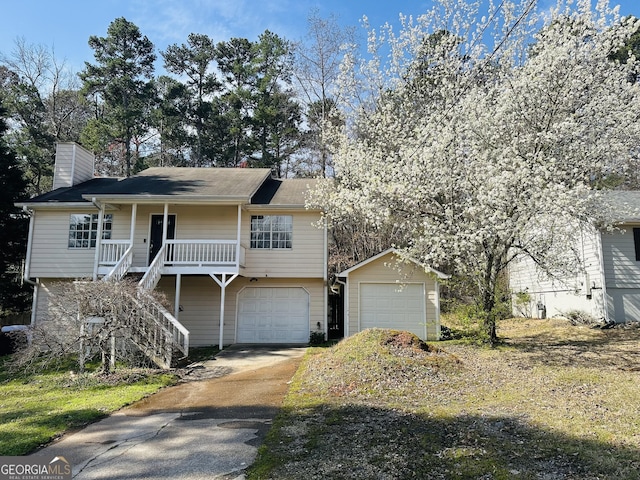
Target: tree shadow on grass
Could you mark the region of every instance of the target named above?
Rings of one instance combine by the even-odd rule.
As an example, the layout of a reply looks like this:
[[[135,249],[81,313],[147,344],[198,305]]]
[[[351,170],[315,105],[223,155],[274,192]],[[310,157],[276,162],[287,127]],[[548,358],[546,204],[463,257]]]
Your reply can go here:
[[[580,335],[576,329],[576,336],[559,339],[557,332],[540,332],[514,338],[503,337],[503,345],[514,348],[526,355],[526,361],[537,364],[551,366],[596,367],[634,371],[640,371],[640,328],[616,328],[608,330],[595,329],[588,331],[589,335]]]
[[[500,416],[490,417],[471,415],[445,418],[405,413],[396,410],[352,405],[331,407],[327,405],[299,413],[283,410],[270,433],[257,463],[250,469],[248,478],[307,479],[321,478],[346,479],[542,479],[550,480],[563,479],[595,480],[614,479],[640,479],[640,450],[627,446],[615,446],[592,439],[577,438],[538,428],[527,423],[524,419]],[[277,467],[268,474],[263,469],[265,463]]]

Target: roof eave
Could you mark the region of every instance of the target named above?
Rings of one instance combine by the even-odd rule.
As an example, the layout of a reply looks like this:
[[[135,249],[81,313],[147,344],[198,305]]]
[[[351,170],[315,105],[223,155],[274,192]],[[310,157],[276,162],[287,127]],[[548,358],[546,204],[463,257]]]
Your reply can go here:
[[[338,277],[348,277],[350,273],[370,263],[375,261],[384,256],[390,253],[398,254],[400,252],[395,248],[390,248],[361,262],[340,273],[337,274]],[[444,273],[427,266],[416,260],[412,258],[408,258],[408,260],[425,269],[425,272],[434,274],[440,279],[447,279],[451,277],[450,275]]]
[[[245,204],[250,202],[250,198],[244,195],[238,196],[218,196],[200,195],[196,196],[182,195],[133,195],[129,194],[109,195],[90,195],[82,195],[86,200],[91,201],[94,199],[104,203],[156,204],[161,203],[186,204],[230,204],[234,205],[241,204]]]
[[[54,201],[40,202],[30,202],[25,202],[14,203],[16,207],[23,208],[36,209],[34,208],[43,209],[56,209],[79,208],[95,208],[91,201],[75,202],[59,202]]]

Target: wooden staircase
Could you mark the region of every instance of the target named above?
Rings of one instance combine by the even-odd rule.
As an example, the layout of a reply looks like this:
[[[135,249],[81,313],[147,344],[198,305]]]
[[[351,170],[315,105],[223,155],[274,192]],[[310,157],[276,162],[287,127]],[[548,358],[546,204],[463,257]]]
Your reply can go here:
[[[161,368],[169,369],[176,354],[186,357],[189,351],[189,331],[167,310],[151,295],[161,276],[164,245],[139,283],[136,295],[128,295],[130,304],[127,321],[130,341],[148,358]],[[102,278],[103,281],[120,281],[127,275],[132,257],[132,247],[130,247],[109,273]]]

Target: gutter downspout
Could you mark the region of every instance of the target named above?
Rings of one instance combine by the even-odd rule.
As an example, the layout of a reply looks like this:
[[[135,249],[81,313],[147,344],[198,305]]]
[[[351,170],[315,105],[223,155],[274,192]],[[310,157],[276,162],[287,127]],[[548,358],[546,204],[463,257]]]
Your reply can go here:
[[[609,322],[609,315],[608,308],[606,274],[604,262],[604,257],[602,237],[602,231],[596,229],[596,239],[598,244],[597,246],[599,254],[601,284],[602,297],[603,313],[604,320],[607,325]]]
[[[32,245],[34,229],[34,225],[35,211],[29,209],[25,206],[23,206],[23,211],[29,215],[29,224],[27,248],[25,260],[25,267],[23,273],[23,281],[28,284],[34,287],[33,291],[32,306],[31,318],[30,322],[32,326],[36,323],[37,302],[38,300],[39,284],[38,280],[34,281],[30,279],[30,267],[32,251]]]
[[[25,262],[25,266],[23,274],[23,281],[31,285],[37,285],[37,283],[30,279],[30,267],[32,251],[32,243],[33,239],[34,225],[35,211],[29,209],[25,206],[23,206],[23,211],[29,215],[30,220],[29,224],[27,248]]]
[[[97,281],[98,276],[98,272],[99,262],[101,254],[103,229],[104,213],[104,206],[99,203],[95,197],[92,200],[93,205],[97,207],[99,211],[98,216],[98,223],[97,227],[95,251],[93,271],[93,281]],[[89,238],[89,243],[91,240]]]
[[[328,270],[328,240],[327,235],[328,231],[327,224],[327,220],[325,216],[324,220],[323,231],[323,273],[324,295],[324,307],[323,311],[324,319],[324,333],[325,341],[328,340]]]

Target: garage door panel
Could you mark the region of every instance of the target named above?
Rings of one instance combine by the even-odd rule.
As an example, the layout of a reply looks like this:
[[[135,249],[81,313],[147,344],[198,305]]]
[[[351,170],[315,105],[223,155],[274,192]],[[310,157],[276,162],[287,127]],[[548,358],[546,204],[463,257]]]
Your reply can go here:
[[[238,319],[237,342],[242,343],[307,343],[309,336],[309,293],[301,287],[247,287],[239,294],[238,303]]]
[[[424,290],[424,284],[411,284],[401,285],[389,283],[361,283],[360,288],[360,328],[384,328],[406,330],[416,334],[421,338],[425,338],[426,332],[426,325]]]

